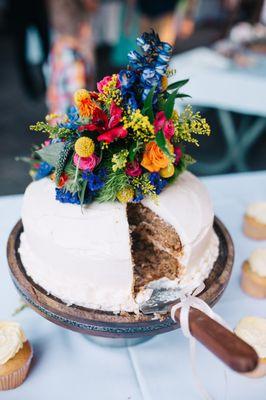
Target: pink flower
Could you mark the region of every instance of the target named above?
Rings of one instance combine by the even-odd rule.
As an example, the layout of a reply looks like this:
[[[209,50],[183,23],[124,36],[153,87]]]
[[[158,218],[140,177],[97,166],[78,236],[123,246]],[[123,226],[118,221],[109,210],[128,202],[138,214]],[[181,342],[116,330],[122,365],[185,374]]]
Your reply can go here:
[[[154,123],[155,134],[156,133],[161,130],[163,130],[164,135],[166,139],[170,140],[174,134],[174,125],[172,120],[167,120],[164,111],[160,111],[156,114],[155,118]]]
[[[172,120],[167,120],[164,125],[163,127],[163,131],[165,138],[169,140],[170,142],[170,140],[174,134],[174,124]]]
[[[104,92],[103,91],[103,88],[111,81],[112,77],[110,76],[105,76],[101,81],[97,82],[97,88],[100,93]]]
[[[105,76],[102,80],[97,83],[97,88],[100,93],[104,92],[103,91],[103,88],[111,81],[113,77],[111,76]],[[121,85],[119,79],[117,79],[117,83],[116,86],[118,89]]]
[[[45,140],[44,142],[44,146],[49,146],[51,144],[51,140]]]
[[[136,161],[132,161],[134,162],[128,162],[126,166],[126,174],[132,177],[137,177],[141,175],[142,171],[140,164]]]
[[[180,147],[176,147],[174,148],[175,158],[175,162],[173,162],[177,165],[179,162],[182,156],[182,151]]]
[[[156,133],[162,129],[166,121],[167,121],[164,111],[158,111],[155,117],[154,123],[155,133]]]
[[[75,154],[73,160],[74,164],[79,166],[79,169],[84,170],[88,170],[93,171],[94,168],[98,165],[99,161],[99,157],[98,157],[94,154],[93,154],[89,157],[79,157],[78,154]]]

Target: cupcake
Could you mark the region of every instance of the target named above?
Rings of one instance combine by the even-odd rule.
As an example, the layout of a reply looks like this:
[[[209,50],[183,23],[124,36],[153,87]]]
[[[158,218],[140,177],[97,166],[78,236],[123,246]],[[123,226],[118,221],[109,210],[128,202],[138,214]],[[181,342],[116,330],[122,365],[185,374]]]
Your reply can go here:
[[[260,240],[266,240],[266,202],[256,202],[258,203],[253,203],[249,205],[244,216],[244,224],[243,228],[245,235],[253,239]]]
[[[241,285],[242,289],[248,294],[254,297],[259,298],[266,298],[266,248],[259,248],[252,252],[248,260],[244,261],[242,268]]]
[[[244,317],[238,324],[235,330],[236,335],[238,336],[254,348],[257,353],[259,358],[259,362],[257,368],[253,371],[244,375],[256,378],[266,376],[266,318],[255,317],[249,316],[251,317]]]
[[[33,352],[30,344],[27,340],[19,324],[15,322],[8,322],[4,321],[0,323],[0,390],[7,390],[15,388],[22,384],[26,377],[28,372],[32,357]]]

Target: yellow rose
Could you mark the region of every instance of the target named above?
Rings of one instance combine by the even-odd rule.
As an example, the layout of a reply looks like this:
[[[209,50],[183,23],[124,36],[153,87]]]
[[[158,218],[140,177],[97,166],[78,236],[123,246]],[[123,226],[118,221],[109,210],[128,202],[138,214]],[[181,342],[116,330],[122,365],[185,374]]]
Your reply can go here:
[[[168,178],[172,176],[173,176],[173,175],[175,171],[174,165],[173,164],[169,164],[167,167],[163,168],[159,171],[160,176],[164,178]]]

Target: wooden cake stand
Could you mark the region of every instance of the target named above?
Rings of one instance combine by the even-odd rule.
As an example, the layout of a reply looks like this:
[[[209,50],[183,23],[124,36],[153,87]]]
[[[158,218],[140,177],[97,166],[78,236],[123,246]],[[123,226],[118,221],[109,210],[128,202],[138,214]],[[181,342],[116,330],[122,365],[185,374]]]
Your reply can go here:
[[[128,313],[118,315],[108,312],[90,309],[74,305],[68,306],[59,299],[52,295],[48,295],[45,290],[34,282],[26,273],[21,261],[18,251],[20,243],[20,235],[23,230],[23,226],[20,219],[13,229],[9,237],[7,251],[9,267],[12,279],[18,291],[24,300],[37,312],[45,318],[59,326],[85,334],[109,338],[141,338],[148,337],[173,330],[180,326],[172,320],[169,313],[156,318],[153,315],[149,316],[140,313],[139,317],[134,314]],[[200,294],[200,298],[207,302],[211,306],[217,302],[223,293],[226,287],[230,277],[234,258],[234,249],[231,237],[224,225],[217,217],[215,217],[214,226],[215,231],[219,239],[219,255],[209,277],[205,282],[206,286],[205,290]]]

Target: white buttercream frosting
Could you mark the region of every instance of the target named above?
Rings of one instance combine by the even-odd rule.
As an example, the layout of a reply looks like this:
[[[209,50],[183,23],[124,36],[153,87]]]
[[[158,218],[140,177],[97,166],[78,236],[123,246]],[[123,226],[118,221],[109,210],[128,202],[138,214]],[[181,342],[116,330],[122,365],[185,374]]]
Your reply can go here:
[[[26,340],[24,333],[19,324],[15,322],[0,321],[0,365],[4,365],[8,360],[12,359],[23,346],[23,345]]]
[[[75,304],[87,307],[112,311],[138,311],[138,306],[132,294],[133,280],[133,264],[131,256],[129,229],[125,205],[117,202],[100,204],[95,202],[82,210],[80,206],[69,204],[63,204],[55,200],[54,185],[49,179],[43,179],[29,185],[25,193],[22,211],[24,232],[21,236],[20,256],[27,273],[33,280],[52,294],[60,298],[68,304]],[[185,172],[159,196],[158,204],[145,199],[142,204],[149,208],[174,227],[180,237],[183,248],[181,263],[184,271],[179,284],[186,284],[191,278],[202,280],[206,278],[217,256],[218,250],[217,239],[213,232],[213,208],[206,190],[202,183],[190,172]]]
[[[262,277],[266,277],[266,248],[258,248],[252,252],[249,258],[249,264],[252,271],[256,273],[260,276]]]
[[[254,218],[258,222],[266,225],[266,202],[256,202],[249,205],[246,212],[247,215]]]
[[[247,316],[242,319],[238,324],[235,330],[235,333],[254,348],[260,358],[266,358],[266,319],[264,318],[251,316]]]

